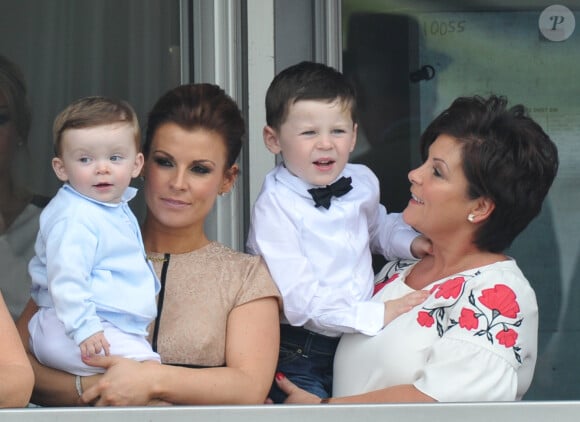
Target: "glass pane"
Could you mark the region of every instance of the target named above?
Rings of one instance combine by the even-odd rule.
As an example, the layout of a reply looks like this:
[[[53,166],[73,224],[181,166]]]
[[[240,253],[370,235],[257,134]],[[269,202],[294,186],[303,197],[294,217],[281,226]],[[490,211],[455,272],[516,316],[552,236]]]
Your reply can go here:
[[[389,210],[401,211],[409,199],[407,171],[418,164],[418,137],[427,124],[457,96],[494,93],[507,96],[512,104],[523,103],[558,145],[561,163],[558,176],[541,214],[514,243],[508,253],[515,258],[536,290],[540,312],[539,357],[534,381],[526,399],[577,399],[580,395],[580,387],[577,382],[580,371],[580,362],[577,358],[580,348],[580,223],[580,169],[580,101],[576,74],[580,63],[580,36],[575,25],[580,9],[580,2],[572,1],[556,13],[541,13],[553,3],[542,1],[503,1],[499,5],[488,2],[380,0],[375,1],[343,0],[344,72],[354,80],[360,95],[360,143],[354,153],[353,161],[367,164],[377,173],[382,184],[382,200]]]
[[[54,0],[48,1],[26,0],[3,0],[0,4],[0,53],[21,68],[28,90],[28,97],[32,112],[32,124],[29,136],[19,140],[12,138],[5,141],[17,145],[10,157],[0,159],[0,196],[0,207],[3,216],[11,206],[13,216],[0,232],[0,255],[2,259],[0,281],[0,287],[11,307],[13,314],[17,314],[29,288],[26,266],[32,255],[39,208],[30,203],[28,193],[50,197],[57,191],[59,183],[51,168],[52,148],[52,122],[57,113],[73,100],[88,95],[102,95],[123,98],[134,106],[143,125],[148,110],[162,93],[180,82],[179,0]],[[142,200],[131,201],[137,215],[142,215]],[[17,186],[20,200],[12,194]],[[3,155],[7,150],[0,148]]]

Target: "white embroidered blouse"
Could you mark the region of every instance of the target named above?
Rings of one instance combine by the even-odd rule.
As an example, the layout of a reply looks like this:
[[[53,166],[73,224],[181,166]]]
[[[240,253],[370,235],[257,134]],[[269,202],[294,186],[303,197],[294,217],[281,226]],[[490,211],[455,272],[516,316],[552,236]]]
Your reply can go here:
[[[427,301],[395,319],[374,337],[357,334],[345,334],[340,341],[334,364],[334,397],[358,394],[401,384],[412,384],[420,391],[441,402],[473,401],[503,401],[520,400],[529,387],[532,380],[537,354],[538,312],[535,293],[513,259],[474,269],[436,281],[426,287],[432,292]],[[414,264],[401,262],[388,263],[377,278],[389,280],[376,294],[372,300],[383,301],[400,297],[412,291],[405,283],[406,277]]]

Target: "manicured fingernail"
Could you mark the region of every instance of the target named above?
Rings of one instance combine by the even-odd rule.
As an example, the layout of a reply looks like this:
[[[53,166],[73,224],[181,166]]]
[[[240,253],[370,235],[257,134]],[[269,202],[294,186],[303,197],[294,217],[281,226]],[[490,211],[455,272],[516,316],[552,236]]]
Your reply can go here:
[[[280,372],[277,372],[275,376],[276,380],[280,381],[281,380],[285,378],[284,374]]]

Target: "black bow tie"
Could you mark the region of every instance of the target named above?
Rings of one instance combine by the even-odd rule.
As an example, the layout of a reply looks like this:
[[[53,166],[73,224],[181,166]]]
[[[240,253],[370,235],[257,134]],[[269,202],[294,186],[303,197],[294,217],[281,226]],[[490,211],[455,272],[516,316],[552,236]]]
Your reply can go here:
[[[325,187],[317,188],[313,188],[308,190],[315,202],[315,207],[321,206],[329,210],[331,204],[331,200],[332,196],[339,197],[349,192],[352,188],[351,181],[352,183],[352,177],[342,177],[335,182]]]

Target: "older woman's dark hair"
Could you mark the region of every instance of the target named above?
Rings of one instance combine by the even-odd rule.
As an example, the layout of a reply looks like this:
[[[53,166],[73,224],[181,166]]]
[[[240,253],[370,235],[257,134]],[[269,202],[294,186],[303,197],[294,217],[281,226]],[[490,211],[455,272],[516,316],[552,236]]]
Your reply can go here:
[[[475,234],[475,243],[480,249],[493,252],[500,252],[509,247],[515,238],[541,210],[542,204],[556,175],[558,167],[558,155],[556,146],[539,125],[528,116],[525,107],[519,104],[508,109],[506,97],[492,96],[485,98],[477,96],[458,98],[429,125],[421,137],[421,153],[424,160],[427,156],[429,147],[440,134],[451,136],[462,144],[463,169],[468,182],[468,196],[473,199],[480,197],[490,198],[495,203],[495,208],[490,216]]]
[[[160,98],[149,113],[143,150],[144,156],[148,157],[154,135],[158,128],[165,123],[173,123],[186,130],[191,131],[199,129],[215,132],[224,138],[227,151],[227,168],[231,167],[237,159],[242,146],[242,139],[245,133],[245,123],[240,110],[234,100],[226,94],[224,90],[217,85],[202,83],[181,85],[169,91]]]

